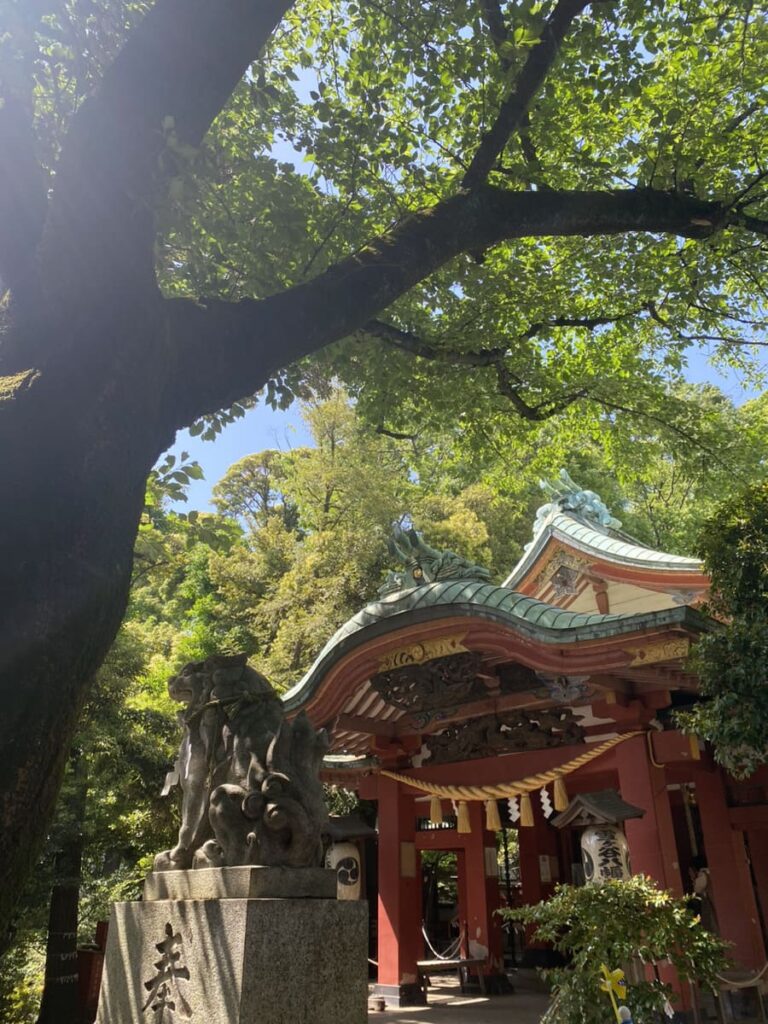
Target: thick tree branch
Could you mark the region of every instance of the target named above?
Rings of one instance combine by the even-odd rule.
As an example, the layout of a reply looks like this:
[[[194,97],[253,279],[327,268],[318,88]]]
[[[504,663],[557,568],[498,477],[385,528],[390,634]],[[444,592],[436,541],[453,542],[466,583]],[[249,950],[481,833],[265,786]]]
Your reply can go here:
[[[768,236],[768,221],[763,220],[743,213],[738,213],[735,218],[735,223],[744,228],[750,232],[766,236]]]
[[[492,40],[505,69],[509,67],[509,60],[503,52],[503,47],[508,38],[508,32],[498,0],[479,0],[485,22]]]
[[[379,338],[389,344],[416,357],[445,364],[478,368],[494,368],[497,377],[499,394],[508,400],[521,417],[530,422],[542,422],[556,415],[575,402],[587,395],[587,389],[581,389],[556,399],[548,399],[534,405],[527,402],[521,393],[526,383],[506,366],[504,359],[509,353],[510,347],[464,352],[444,350],[423,342],[411,333],[403,331],[378,321],[370,321],[364,328],[365,333]],[[533,325],[519,340],[532,336],[542,325]]]
[[[25,288],[33,289],[36,278],[37,249],[42,235],[47,203],[45,176],[35,156],[31,119],[21,102],[10,96],[0,97],[0,295],[6,286],[13,288],[19,301]]]
[[[107,72],[96,94],[85,102],[74,119],[58,168],[47,257],[60,279],[59,296],[86,282],[91,292],[121,283],[116,262],[133,275],[138,270],[148,281],[153,273],[153,189],[161,178],[177,171],[190,147],[196,147],[293,0],[159,0],[136,28]]]
[[[593,330],[598,327],[628,319],[643,311],[644,309],[632,310],[619,314],[590,317],[557,317],[533,323],[507,346],[461,352],[448,348],[435,346],[409,332],[379,320],[370,320],[362,329],[363,333],[374,336],[395,347],[412,355],[432,361],[441,361],[455,365],[464,365],[479,368],[495,365],[508,354],[517,342],[530,339],[551,329],[567,327]]]
[[[259,389],[276,370],[358,330],[401,295],[457,255],[513,238],[549,236],[588,236],[638,232],[666,233],[695,238],[709,237],[721,224],[722,206],[686,195],[640,190],[610,192],[514,192],[483,185],[476,191],[461,193],[409,218],[392,231],[312,280],[264,300],[235,303],[170,300],[166,303],[169,342],[177,367],[178,390],[171,390],[166,404],[175,427],[186,425],[203,413],[215,411]]]
[[[435,346],[425,342],[411,333],[377,320],[369,321],[363,329],[365,334],[372,335],[400,350],[420,358],[452,365],[478,368],[493,367],[496,373],[499,393],[510,402],[521,417],[532,422],[540,422],[553,417],[590,393],[584,387],[556,398],[546,399],[534,405],[525,400],[522,393],[526,382],[511,371],[504,361],[514,347],[515,343],[530,339],[548,330],[560,327],[574,327],[593,330],[600,326],[628,319],[642,310],[633,310],[625,313],[587,318],[559,317],[534,323],[506,346],[474,351],[460,352]]]
[[[598,327],[620,322],[631,318],[644,311],[646,307],[630,310],[621,313],[609,314],[591,317],[573,317],[561,316],[533,323],[526,331],[522,337],[531,338],[549,329],[569,327],[594,330]]]
[[[416,434],[395,431],[387,428],[382,424],[380,424],[375,428],[375,432],[380,435],[396,440],[406,440],[411,442],[415,445],[420,435]]]
[[[508,41],[509,35],[498,0],[479,0],[484,19],[501,65],[505,72],[509,71],[512,65],[505,45]],[[530,135],[530,112],[526,109],[520,119],[519,134],[522,153],[526,163],[532,171],[531,182],[540,188],[549,188],[543,178],[542,166]]]
[[[531,182],[541,189],[547,189],[551,187],[545,182],[543,168],[530,134],[531,124],[530,115],[527,110],[521,119],[519,135],[521,148],[524,159],[530,171]]]
[[[590,0],[558,0],[556,7],[544,25],[539,42],[532,47],[509,96],[504,100],[494,123],[484,135],[465,175],[462,182],[463,188],[473,188],[485,180],[502,152],[512,132],[519,128],[530,103],[547,75],[558,53],[567,32],[574,19],[588,6]]]
[[[520,392],[524,382],[510,371],[502,362],[498,362],[496,366],[499,394],[511,402],[516,411],[522,418],[532,422],[542,422],[559,414],[571,405],[587,396],[589,392],[586,388],[578,389],[556,399],[547,399],[535,405],[528,403],[522,396]]]
[[[129,120],[122,127],[132,125],[141,133],[140,140],[157,145],[157,131],[166,116],[173,116],[179,142],[196,147],[291,4],[291,0],[159,0],[130,37],[104,78],[98,99]]]
[[[377,338],[409,354],[432,361],[442,361],[446,363],[475,367],[485,367],[494,365],[508,353],[508,347],[464,352],[442,349],[425,342],[410,332],[404,331],[378,320],[370,320],[362,329],[363,333]]]

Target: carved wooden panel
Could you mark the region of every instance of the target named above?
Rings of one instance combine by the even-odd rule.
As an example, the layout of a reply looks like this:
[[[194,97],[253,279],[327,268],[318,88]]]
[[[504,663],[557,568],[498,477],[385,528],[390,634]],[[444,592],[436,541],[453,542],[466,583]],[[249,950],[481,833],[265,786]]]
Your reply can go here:
[[[570,709],[563,708],[552,710],[518,710],[497,715],[488,715],[450,727],[438,734],[428,737],[425,743],[428,756],[424,758],[423,764],[443,763],[485,757],[514,752],[552,747],[582,742],[585,732]]]
[[[500,685],[500,692],[504,694],[527,692],[532,692],[540,688],[541,684],[539,676],[532,668],[516,663],[508,663],[498,667],[497,671]]]
[[[407,665],[377,674],[371,680],[371,686],[386,702],[407,711],[420,711],[451,707],[485,696],[487,692],[482,680],[478,678],[481,662],[480,655],[472,651],[437,658],[420,664]]]

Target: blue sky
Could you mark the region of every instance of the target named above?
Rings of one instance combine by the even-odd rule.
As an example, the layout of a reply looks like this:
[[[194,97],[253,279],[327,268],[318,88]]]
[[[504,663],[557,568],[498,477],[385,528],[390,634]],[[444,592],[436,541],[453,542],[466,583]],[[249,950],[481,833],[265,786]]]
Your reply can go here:
[[[210,497],[213,487],[231,465],[247,455],[267,449],[286,450],[311,444],[311,438],[302,419],[300,407],[297,402],[287,411],[274,410],[260,403],[243,417],[223,429],[214,441],[204,441],[199,437],[190,437],[187,430],[178,432],[176,443],[169,451],[178,457],[184,451],[201,465],[205,475],[203,480],[192,481],[188,489],[188,502],[174,506],[183,510],[211,510]]]

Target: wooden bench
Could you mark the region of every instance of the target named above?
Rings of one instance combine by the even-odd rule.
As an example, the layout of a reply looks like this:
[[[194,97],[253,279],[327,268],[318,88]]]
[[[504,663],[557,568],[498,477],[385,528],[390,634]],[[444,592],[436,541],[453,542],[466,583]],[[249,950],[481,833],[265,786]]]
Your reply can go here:
[[[717,996],[717,1002],[718,1014],[721,1024],[727,1024],[727,1021],[734,1018],[727,1016],[724,996],[739,991],[754,989],[757,999],[761,1022],[767,1022],[765,1004],[763,996],[768,984],[768,963],[758,972],[754,973],[737,970],[724,972],[723,976],[718,974],[719,990]]]
[[[484,967],[487,962],[485,958],[457,958],[455,959],[438,959],[422,960],[417,962],[420,986],[426,998],[431,974],[454,971],[458,972],[462,994],[465,990],[470,967]],[[485,977],[482,971],[478,971],[478,978],[481,994],[486,995]]]

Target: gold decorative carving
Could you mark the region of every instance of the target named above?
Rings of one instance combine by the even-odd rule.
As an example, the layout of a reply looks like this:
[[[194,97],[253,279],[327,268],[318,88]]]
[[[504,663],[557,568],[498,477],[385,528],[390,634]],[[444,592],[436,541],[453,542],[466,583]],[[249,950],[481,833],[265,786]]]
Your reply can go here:
[[[568,569],[580,574],[592,564],[590,559],[561,548],[554,551],[534,581],[535,590],[538,591],[544,587],[560,569]]]
[[[629,667],[633,667],[675,660],[687,657],[690,647],[690,641],[684,637],[679,637],[648,644],[642,647],[636,647],[625,649],[632,659]]]
[[[391,652],[381,657],[379,664],[379,672],[385,672],[407,666],[418,665],[437,658],[460,653],[464,653],[469,650],[463,645],[465,634],[439,637],[433,639],[415,643],[396,651]]]

